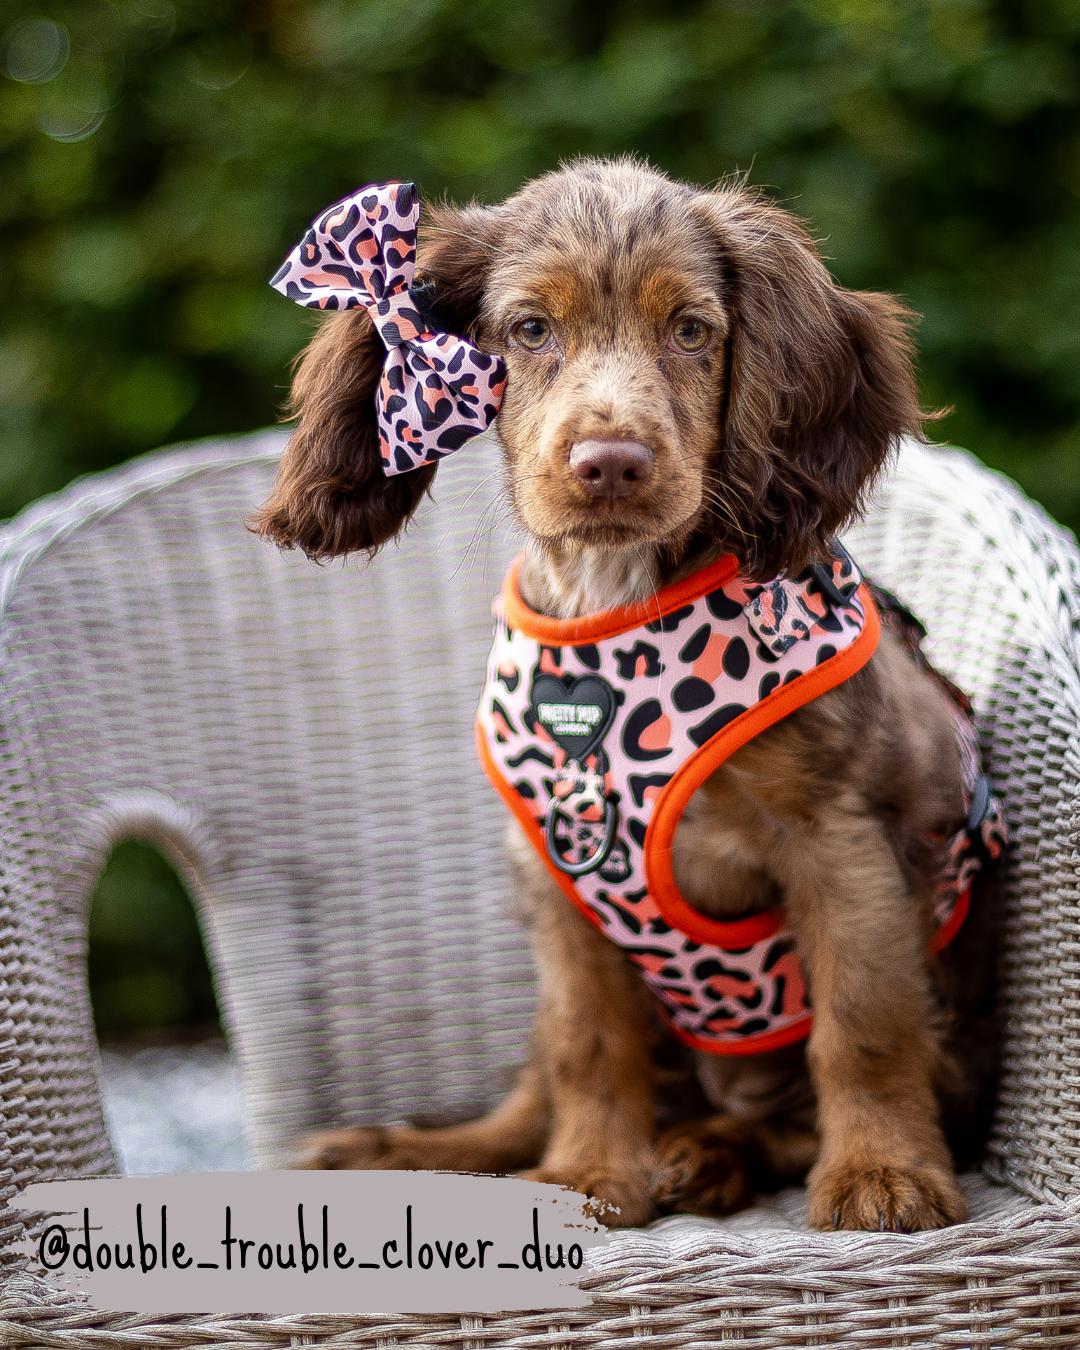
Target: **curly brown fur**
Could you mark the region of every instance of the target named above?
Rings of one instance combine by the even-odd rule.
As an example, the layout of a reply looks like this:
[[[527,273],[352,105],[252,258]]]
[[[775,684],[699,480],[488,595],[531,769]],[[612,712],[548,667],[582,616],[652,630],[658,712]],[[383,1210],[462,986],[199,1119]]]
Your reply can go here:
[[[333,316],[320,328],[299,362],[290,400],[290,412],[299,419],[268,501],[254,517],[250,527],[285,548],[298,547],[316,561],[358,551],[371,553],[397,533],[419,504],[435,473],[431,467],[392,477],[383,474],[371,408],[384,350],[365,311],[355,310]]]
[[[986,1015],[985,997],[964,995],[965,980],[927,958],[933,888],[941,859],[924,839],[953,825],[960,809],[959,770],[946,696],[888,633],[866,669],[739,750],[694,796],[675,835],[674,872],[687,901],[705,913],[728,918],[783,901],[807,972],[816,1017],[808,1047],[742,1059],[696,1055],[697,1105],[657,1063],[663,1047],[649,999],[622,955],[567,904],[528,843],[511,828],[511,852],[529,911],[541,996],[533,1054],[516,1090],[492,1117],[443,1130],[346,1131],[315,1139],[305,1154],[310,1165],[518,1168],[586,1190],[615,1222],[639,1222],[661,1206],[726,1211],[758,1190],[809,1173],[810,1220],[818,1226],[910,1229],[940,1226],[964,1214],[940,1120],[967,1117],[988,1095],[964,1073],[958,1012]],[[832,281],[802,224],[740,183],[698,190],[633,161],[584,160],[532,182],[499,208],[438,208],[421,230],[419,260],[443,322],[505,357],[510,379],[499,421],[511,502],[530,540],[520,584],[533,607],[563,618],[622,605],[733,551],[753,578],[768,578],[826,556],[830,538],[852,518],[901,436],[921,434],[907,310],[888,296],[848,291]],[[257,529],[319,557],[376,547],[406,524],[435,471],[382,479],[375,449],[372,396],[380,355],[363,315],[347,315],[324,326],[301,364],[294,396],[299,422]],[[648,470],[625,495],[596,494],[570,460],[576,446],[618,439],[646,447]],[[683,1116],[658,1129],[657,1099],[685,1102]]]

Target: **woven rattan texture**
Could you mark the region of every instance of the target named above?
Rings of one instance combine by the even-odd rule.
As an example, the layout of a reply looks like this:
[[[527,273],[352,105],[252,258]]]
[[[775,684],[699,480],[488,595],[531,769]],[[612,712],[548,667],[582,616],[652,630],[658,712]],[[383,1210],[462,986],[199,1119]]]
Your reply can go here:
[[[502,868],[500,809],[473,762],[470,728],[489,630],[488,602],[514,543],[499,505],[495,453],[478,445],[441,468],[437,502],[376,565],[320,568],[268,548],[243,531],[244,516],[264,494],[281,441],[270,435],[162,453],[74,487],[18,518],[0,543],[3,685],[0,757],[0,1238],[18,1228],[2,1201],[33,1177],[108,1169],[85,987],[85,905],[114,841],[139,834],[158,842],[185,871],[210,941],[223,1007],[241,1061],[255,1156],[272,1163],[298,1131],[314,1123],[387,1120],[422,1111],[465,1115],[495,1100],[522,1054],[534,995]],[[473,1318],[135,1318],[58,1305],[50,1291],[9,1267],[0,1276],[0,1345],[114,1346],[261,1345],[541,1346],[694,1345],[741,1339],[758,1345],[1080,1345],[1080,1119],[1077,1066],[1080,1041],[1080,683],[1076,629],[1079,569],[1074,542],[1008,484],[960,454],[909,446],[851,543],[865,569],[905,598],[930,626],[933,656],[974,695],[1016,840],[1004,880],[1006,1061],[990,1167],[1010,1188],[970,1177],[976,1221],[938,1235],[810,1235],[798,1224],[797,1196],[720,1225],[681,1219],[614,1239],[590,1276],[598,1299],[590,1312]]]

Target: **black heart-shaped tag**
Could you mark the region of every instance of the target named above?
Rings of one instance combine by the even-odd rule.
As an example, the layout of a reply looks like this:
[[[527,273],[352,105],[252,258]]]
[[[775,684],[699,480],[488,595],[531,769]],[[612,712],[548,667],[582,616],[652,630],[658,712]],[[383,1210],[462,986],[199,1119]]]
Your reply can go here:
[[[594,675],[582,676],[539,674],[534,678],[531,693],[532,712],[536,721],[571,758],[579,763],[599,747],[614,718],[616,703],[614,692],[604,680]]]

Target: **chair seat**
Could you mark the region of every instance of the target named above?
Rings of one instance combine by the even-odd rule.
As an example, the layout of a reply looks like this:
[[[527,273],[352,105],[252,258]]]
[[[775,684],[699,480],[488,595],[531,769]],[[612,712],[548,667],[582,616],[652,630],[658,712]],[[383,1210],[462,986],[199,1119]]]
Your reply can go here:
[[[241,1078],[254,1158],[272,1165],[309,1126],[393,1121],[415,1113],[472,1114],[498,1100],[524,1053],[536,993],[501,849],[503,814],[474,760],[470,727],[490,633],[490,600],[517,539],[499,504],[497,449],[477,443],[440,468],[435,494],[401,544],[367,565],[322,568],[276,552],[243,530],[244,519],[265,495],[283,441],[275,433],[166,451],[77,484],[10,523],[0,544],[0,1248],[24,1230],[6,1201],[32,1179],[100,1173],[114,1164],[104,1127],[85,967],[86,909],[102,865],[118,839],[149,838],[175,862],[196,901]],[[722,1223],[678,1217],[614,1236],[589,1267],[593,1306],[554,1314],[377,1318],[134,1317],[76,1307],[10,1261],[0,1279],[0,1345],[173,1347],[199,1344],[441,1347],[682,1347],[732,1340],[771,1346],[1080,1346],[1080,560],[1074,540],[1008,482],[961,452],[908,443],[848,543],[866,573],[898,594],[927,624],[931,659],[973,696],[990,771],[1004,798],[1013,843],[1000,879],[1004,1045],[999,1101],[985,1173],[965,1178],[972,1222],[918,1235],[807,1232],[801,1192],[786,1192]]]
[[[107,1350],[208,1345],[275,1347],[315,1345],[331,1350],[384,1346],[562,1350],[566,1347],[625,1347],[640,1341],[687,1350],[730,1341],[778,1348],[819,1346],[948,1347],[1050,1346],[1073,1350],[1080,1339],[1080,1206],[1043,1206],[976,1175],[963,1178],[973,1220],[954,1228],[914,1235],[808,1232],[803,1228],[804,1200],[800,1190],[785,1191],[728,1220],[713,1221],[677,1216],[613,1235],[606,1247],[591,1253],[585,1287],[593,1295],[590,1307],[557,1312],[462,1315],[137,1317],[98,1311],[58,1296],[41,1281],[21,1274],[0,1289],[0,1345],[40,1344],[76,1350]]]

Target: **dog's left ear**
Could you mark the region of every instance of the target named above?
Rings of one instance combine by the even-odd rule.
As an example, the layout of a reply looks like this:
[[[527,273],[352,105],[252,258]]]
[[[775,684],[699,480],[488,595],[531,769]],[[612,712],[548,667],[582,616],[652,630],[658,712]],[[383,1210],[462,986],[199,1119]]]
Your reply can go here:
[[[865,492],[904,434],[919,436],[926,416],[919,408],[910,332],[912,313],[889,295],[846,290],[833,281],[800,221],[737,185],[697,196],[691,206],[714,242],[716,262],[733,319],[721,458],[724,480],[739,487],[738,511],[747,536],[730,540],[750,576],[763,580],[825,558],[829,541],[859,510]]]

